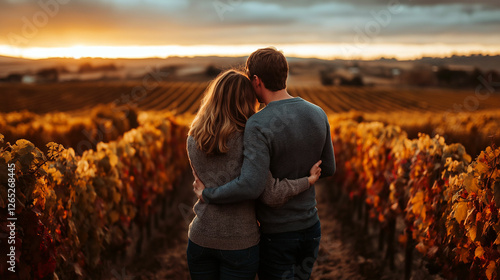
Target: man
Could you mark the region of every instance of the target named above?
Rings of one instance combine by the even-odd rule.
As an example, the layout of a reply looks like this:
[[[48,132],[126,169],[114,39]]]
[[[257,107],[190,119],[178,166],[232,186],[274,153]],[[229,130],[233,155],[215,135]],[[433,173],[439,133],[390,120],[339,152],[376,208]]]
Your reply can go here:
[[[335,171],[335,161],[327,116],[321,108],[302,99],[290,96],[286,89],[286,81],[288,73],[288,64],[283,54],[273,48],[258,49],[248,57],[246,64],[246,70],[254,88],[259,102],[265,103],[266,107],[251,117],[246,124],[244,135],[244,159],[240,176],[236,179],[220,187],[204,189],[202,182],[195,181],[195,191],[202,202],[218,204],[235,203],[246,200],[258,198],[264,191],[269,169],[275,178],[282,178],[294,179],[306,176],[310,168],[318,159],[322,160],[321,168],[323,177],[333,175]],[[314,263],[317,259],[321,232],[319,218],[317,214],[314,186],[292,198],[285,204],[275,209],[258,201],[256,209],[261,231],[259,279],[309,279]]]

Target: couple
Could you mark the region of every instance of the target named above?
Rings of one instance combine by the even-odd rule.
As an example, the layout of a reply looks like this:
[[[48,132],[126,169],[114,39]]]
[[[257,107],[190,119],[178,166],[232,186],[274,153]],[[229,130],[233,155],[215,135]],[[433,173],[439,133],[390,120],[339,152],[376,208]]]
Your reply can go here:
[[[335,161],[327,116],[321,108],[298,97],[294,98],[286,92],[288,64],[283,54],[272,47],[253,52],[246,61],[246,74],[231,69],[219,75],[209,86],[202,101],[200,109],[191,126],[187,143],[188,155],[195,175],[194,190],[199,199],[194,207],[195,216],[189,227],[187,256],[191,279],[255,279],[257,272],[260,280],[275,279],[309,279],[315,261],[318,255],[321,231],[316,205],[314,184],[320,176],[331,176],[335,171]],[[257,113],[257,101],[267,105]]]

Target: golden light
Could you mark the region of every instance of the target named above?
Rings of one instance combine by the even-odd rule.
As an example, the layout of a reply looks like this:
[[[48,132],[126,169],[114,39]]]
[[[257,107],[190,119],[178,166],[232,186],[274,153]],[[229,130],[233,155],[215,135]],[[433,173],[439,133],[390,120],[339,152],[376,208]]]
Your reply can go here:
[[[77,46],[72,47],[73,51],[73,58],[75,59],[79,59],[83,57],[85,52],[84,46],[80,45],[75,45]]]
[[[33,59],[40,59],[58,57],[72,58],[79,59],[85,57],[98,58],[150,58],[154,57],[163,58],[174,56],[190,57],[195,56],[246,56],[255,50],[273,44],[255,44],[253,45],[201,45],[185,46],[177,45],[155,46],[93,46],[77,45],[68,47],[46,48],[17,48],[6,45],[0,46],[0,55]],[[340,44],[296,44],[274,45],[290,57],[312,57],[324,59],[340,58],[345,59],[376,59],[382,57],[393,57],[399,59],[414,59],[424,56],[431,56],[438,57],[449,56],[453,54],[464,55],[475,53],[488,54],[492,55],[499,54],[500,46],[467,45],[425,44],[420,45],[414,44],[353,44],[344,43]]]

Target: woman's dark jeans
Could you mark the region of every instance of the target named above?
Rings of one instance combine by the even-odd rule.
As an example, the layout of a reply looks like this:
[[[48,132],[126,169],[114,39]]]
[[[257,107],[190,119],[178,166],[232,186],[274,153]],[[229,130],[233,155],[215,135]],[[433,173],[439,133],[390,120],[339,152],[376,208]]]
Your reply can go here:
[[[254,246],[243,250],[220,250],[208,248],[200,246],[189,240],[187,251],[187,257],[191,278],[194,280],[216,280],[243,279],[254,280],[259,266],[259,245]],[[225,242],[221,239],[221,243]]]
[[[319,220],[317,223],[309,228],[299,231],[271,234],[262,234],[260,244],[260,255],[259,280],[280,279],[285,279],[304,280],[309,279],[315,262],[318,256],[319,247],[321,238],[321,228]]]

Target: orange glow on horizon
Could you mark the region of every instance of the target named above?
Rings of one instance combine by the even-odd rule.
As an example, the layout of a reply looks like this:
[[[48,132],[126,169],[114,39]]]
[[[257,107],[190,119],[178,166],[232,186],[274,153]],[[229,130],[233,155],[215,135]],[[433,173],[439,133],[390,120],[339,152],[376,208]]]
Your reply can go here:
[[[45,48],[17,48],[6,45],[0,45],[0,55],[33,59],[41,59],[58,57],[79,59],[84,57],[95,58],[106,58],[110,59],[121,58],[137,59],[144,58],[165,58],[171,56],[189,57],[198,56],[247,56],[256,49],[269,46],[265,44],[258,45],[204,45],[182,46],[178,45],[156,46],[93,46],[77,45],[69,47]],[[416,59],[423,56],[444,57],[454,54],[460,55],[479,54],[500,55],[500,46],[462,45],[429,44],[425,45],[383,44],[367,44],[363,45],[345,44],[295,44],[293,45],[274,45],[279,49],[283,51],[287,57],[296,57],[330,59],[338,58],[345,59],[377,59],[381,57],[403,59]]]

